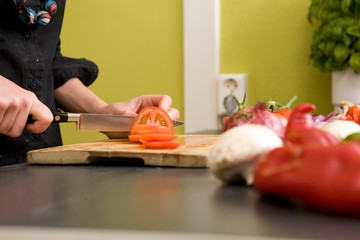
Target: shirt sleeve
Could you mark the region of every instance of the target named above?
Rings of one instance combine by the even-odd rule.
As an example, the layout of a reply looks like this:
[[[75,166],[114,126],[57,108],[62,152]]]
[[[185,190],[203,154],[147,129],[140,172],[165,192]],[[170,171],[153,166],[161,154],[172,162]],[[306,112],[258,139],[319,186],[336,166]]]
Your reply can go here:
[[[63,85],[67,81],[72,78],[77,77],[82,81],[85,86],[88,86],[93,83],[96,79],[99,71],[97,65],[93,62],[84,58],[77,59],[68,57],[62,56],[60,49],[60,40],[59,40],[54,58],[52,64],[52,70],[54,78],[54,89],[55,89]]]

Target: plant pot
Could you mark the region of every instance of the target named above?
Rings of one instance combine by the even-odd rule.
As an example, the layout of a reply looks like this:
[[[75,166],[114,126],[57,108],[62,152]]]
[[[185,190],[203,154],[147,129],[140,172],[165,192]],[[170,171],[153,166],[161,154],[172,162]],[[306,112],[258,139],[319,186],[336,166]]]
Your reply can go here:
[[[342,71],[336,71],[332,72],[332,103],[334,106],[334,111],[341,112],[339,105],[340,101],[346,100],[355,104],[360,104],[360,74],[356,74],[351,67],[349,67]]]

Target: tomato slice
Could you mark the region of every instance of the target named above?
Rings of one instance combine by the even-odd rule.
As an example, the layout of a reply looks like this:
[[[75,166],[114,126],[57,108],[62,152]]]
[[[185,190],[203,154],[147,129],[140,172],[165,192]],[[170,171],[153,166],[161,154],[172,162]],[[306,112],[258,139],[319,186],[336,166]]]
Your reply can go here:
[[[141,110],[134,120],[132,127],[132,128],[143,127],[145,126],[138,126],[136,125],[141,125],[159,126],[171,129],[172,129],[173,131],[174,127],[172,120],[166,111],[158,107],[157,107],[149,106],[151,107],[146,107]],[[147,126],[144,128],[149,127]]]
[[[140,135],[129,135],[128,137],[129,141],[134,143],[139,142],[140,142]]]
[[[167,129],[156,129],[152,130],[148,129],[150,130],[134,130],[131,132],[133,136],[134,135],[138,135],[155,134],[165,134],[174,135],[174,134],[173,130]]]
[[[176,135],[168,134],[146,134],[144,135],[139,135],[139,137],[140,141],[144,141],[148,142],[159,141],[159,142],[166,141],[171,141],[178,137]]]
[[[177,136],[173,134],[144,134],[140,135],[129,135],[128,137],[130,142],[140,142],[140,140],[147,141],[145,142],[156,141],[169,141],[173,140],[178,137]]]
[[[156,149],[175,149],[179,147],[179,146],[183,144],[183,142],[179,141],[158,141],[148,142],[143,140],[139,140],[147,147],[145,148]]]
[[[183,143],[178,141],[172,141],[177,137],[174,133],[174,126],[172,120],[168,114],[162,109],[158,107],[147,107],[142,109],[134,120],[131,130],[131,135],[129,135],[129,142],[140,142],[144,144],[147,148],[158,149],[175,149]]]

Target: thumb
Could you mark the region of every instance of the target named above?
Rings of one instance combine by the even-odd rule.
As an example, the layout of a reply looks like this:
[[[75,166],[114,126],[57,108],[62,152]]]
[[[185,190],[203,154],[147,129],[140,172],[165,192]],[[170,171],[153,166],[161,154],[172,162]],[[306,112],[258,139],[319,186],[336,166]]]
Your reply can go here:
[[[30,124],[27,124],[25,129],[31,131],[29,132],[37,133],[41,133],[47,129],[52,122],[53,120],[53,115],[48,107],[41,102],[37,100],[33,104],[30,109],[29,115],[30,114],[31,114],[35,120],[35,122]]]

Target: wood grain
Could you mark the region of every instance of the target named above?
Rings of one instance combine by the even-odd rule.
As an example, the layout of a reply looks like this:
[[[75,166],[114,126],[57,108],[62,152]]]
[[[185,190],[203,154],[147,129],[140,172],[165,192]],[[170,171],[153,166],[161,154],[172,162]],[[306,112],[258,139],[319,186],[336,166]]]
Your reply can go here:
[[[28,164],[89,164],[100,161],[103,159],[108,161],[113,158],[117,158],[135,159],[143,159],[145,165],[179,167],[207,167],[207,158],[211,147],[218,138],[219,135],[178,135],[177,140],[185,143],[176,149],[147,149],[141,144],[130,143],[127,139],[111,139],[93,142],[68,145],[41,149],[28,152],[27,157]]]

